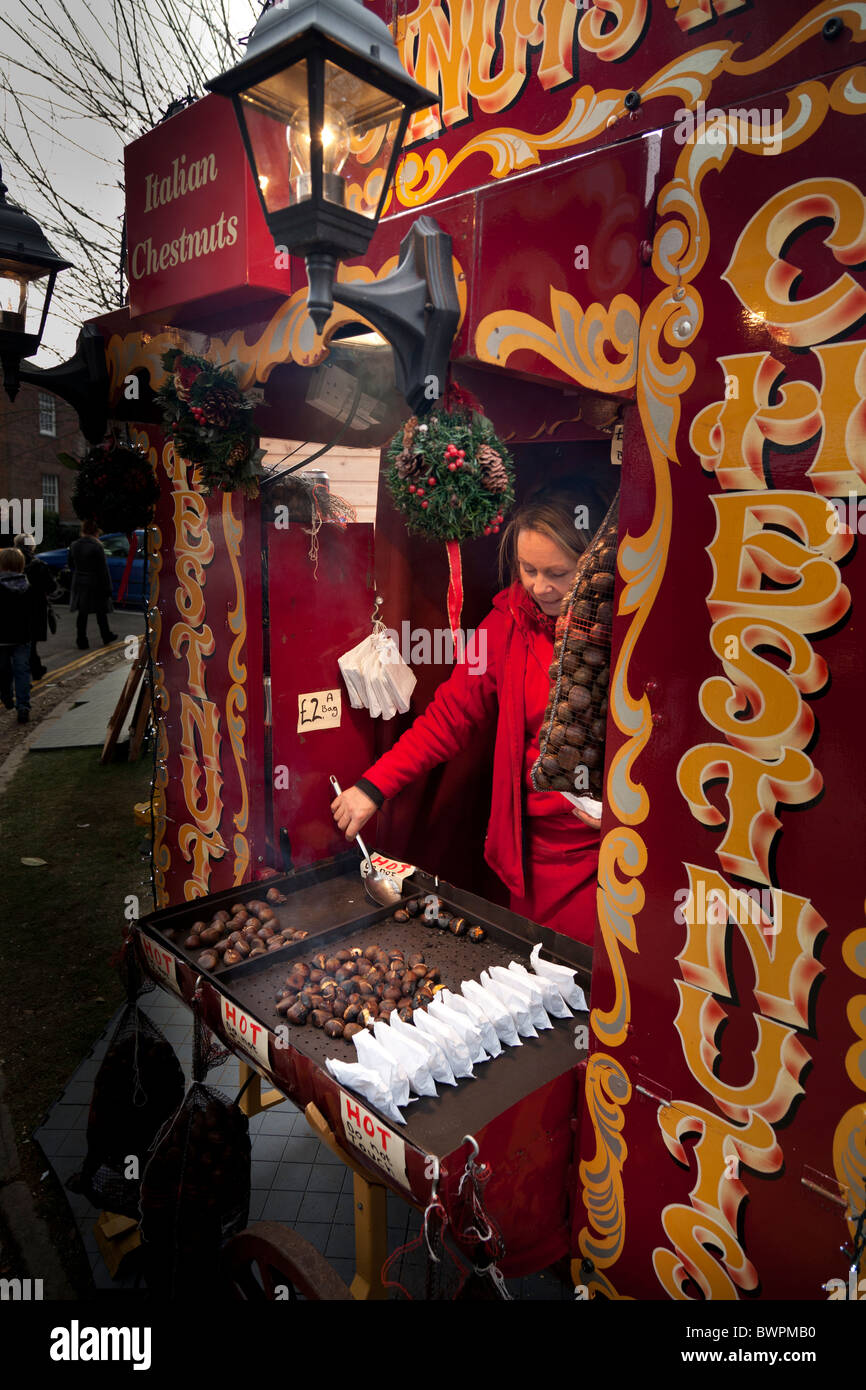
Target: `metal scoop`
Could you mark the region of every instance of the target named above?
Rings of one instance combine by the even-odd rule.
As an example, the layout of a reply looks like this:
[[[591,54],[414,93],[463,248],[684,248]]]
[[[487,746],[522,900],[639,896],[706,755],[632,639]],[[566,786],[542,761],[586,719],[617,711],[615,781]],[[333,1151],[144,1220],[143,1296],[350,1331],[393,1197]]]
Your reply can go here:
[[[393,906],[402,900],[401,890],[396,880],[391,876],[374,867],[369,852],[358,833],[355,839],[364,859],[369,866],[369,872],[363,879],[365,892],[372,901],[381,906]],[[336,778],[331,774],[329,781],[338,795],[342,795],[342,790]]]

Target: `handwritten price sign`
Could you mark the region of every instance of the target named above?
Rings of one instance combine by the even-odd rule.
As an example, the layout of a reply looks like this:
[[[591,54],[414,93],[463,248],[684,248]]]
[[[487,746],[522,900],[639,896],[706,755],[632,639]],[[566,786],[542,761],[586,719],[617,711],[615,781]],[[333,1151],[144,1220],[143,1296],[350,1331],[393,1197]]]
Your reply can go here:
[[[327,728],[339,727],[341,722],[341,692],[329,690],[298,695],[298,718],[297,733],[305,733]]]
[[[416,866],[389,858],[378,852],[371,852],[371,860],[373,867],[392,876],[401,887],[406,878],[415,872]],[[369,872],[368,862],[364,860],[361,865],[362,876],[366,876]]]

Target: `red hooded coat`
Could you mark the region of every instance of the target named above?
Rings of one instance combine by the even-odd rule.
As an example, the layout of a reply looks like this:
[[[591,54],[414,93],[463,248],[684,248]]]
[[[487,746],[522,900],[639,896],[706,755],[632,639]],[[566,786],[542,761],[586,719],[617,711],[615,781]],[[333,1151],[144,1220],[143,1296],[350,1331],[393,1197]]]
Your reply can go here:
[[[494,721],[496,726],[490,817],[485,846],[485,858],[509,889],[513,910],[569,936],[591,943],[595,925],[595,897],[599,835],[577,819],[560,792],[534,792],[528,775],[538,752],[539,735],[549,692],[554,626],[517,581],[494,597],[493,608],[469,642],[465,655],[425,709],[389,752],[365,772],[364,777],[388,799],[439,763],[453,759],[467,746],[476,730]]]

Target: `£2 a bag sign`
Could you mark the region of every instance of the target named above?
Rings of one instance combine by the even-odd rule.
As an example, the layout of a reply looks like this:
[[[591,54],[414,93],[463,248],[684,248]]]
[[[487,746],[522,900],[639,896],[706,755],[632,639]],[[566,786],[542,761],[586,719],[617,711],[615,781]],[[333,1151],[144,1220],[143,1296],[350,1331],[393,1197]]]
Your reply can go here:
[[[125,149],[128,270],[131,318],[172,312],[176,322],[196,322],[196,313],[213,312],[213,298],[221,296],[221,308],[259,301],[266,295],[287,292],[287,271],[276,267],[273,241],[260,208],[230,102],[211,94],[158,126]]]

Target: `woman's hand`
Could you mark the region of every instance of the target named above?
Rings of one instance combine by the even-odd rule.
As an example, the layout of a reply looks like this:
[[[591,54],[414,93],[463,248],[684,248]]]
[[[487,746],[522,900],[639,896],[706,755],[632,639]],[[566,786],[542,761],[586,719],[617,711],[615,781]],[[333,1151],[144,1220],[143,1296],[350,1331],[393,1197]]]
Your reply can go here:
[[[589,828],[596,830],[600,830],[601,826],[601,819],[592,816],[576,807],[574,807],[572,813],[585,825]]]
[[[373,800],[357,787],[351,787],[335,798],[330,807],[336,823],[347,839],[353,839],[378,808]]]

